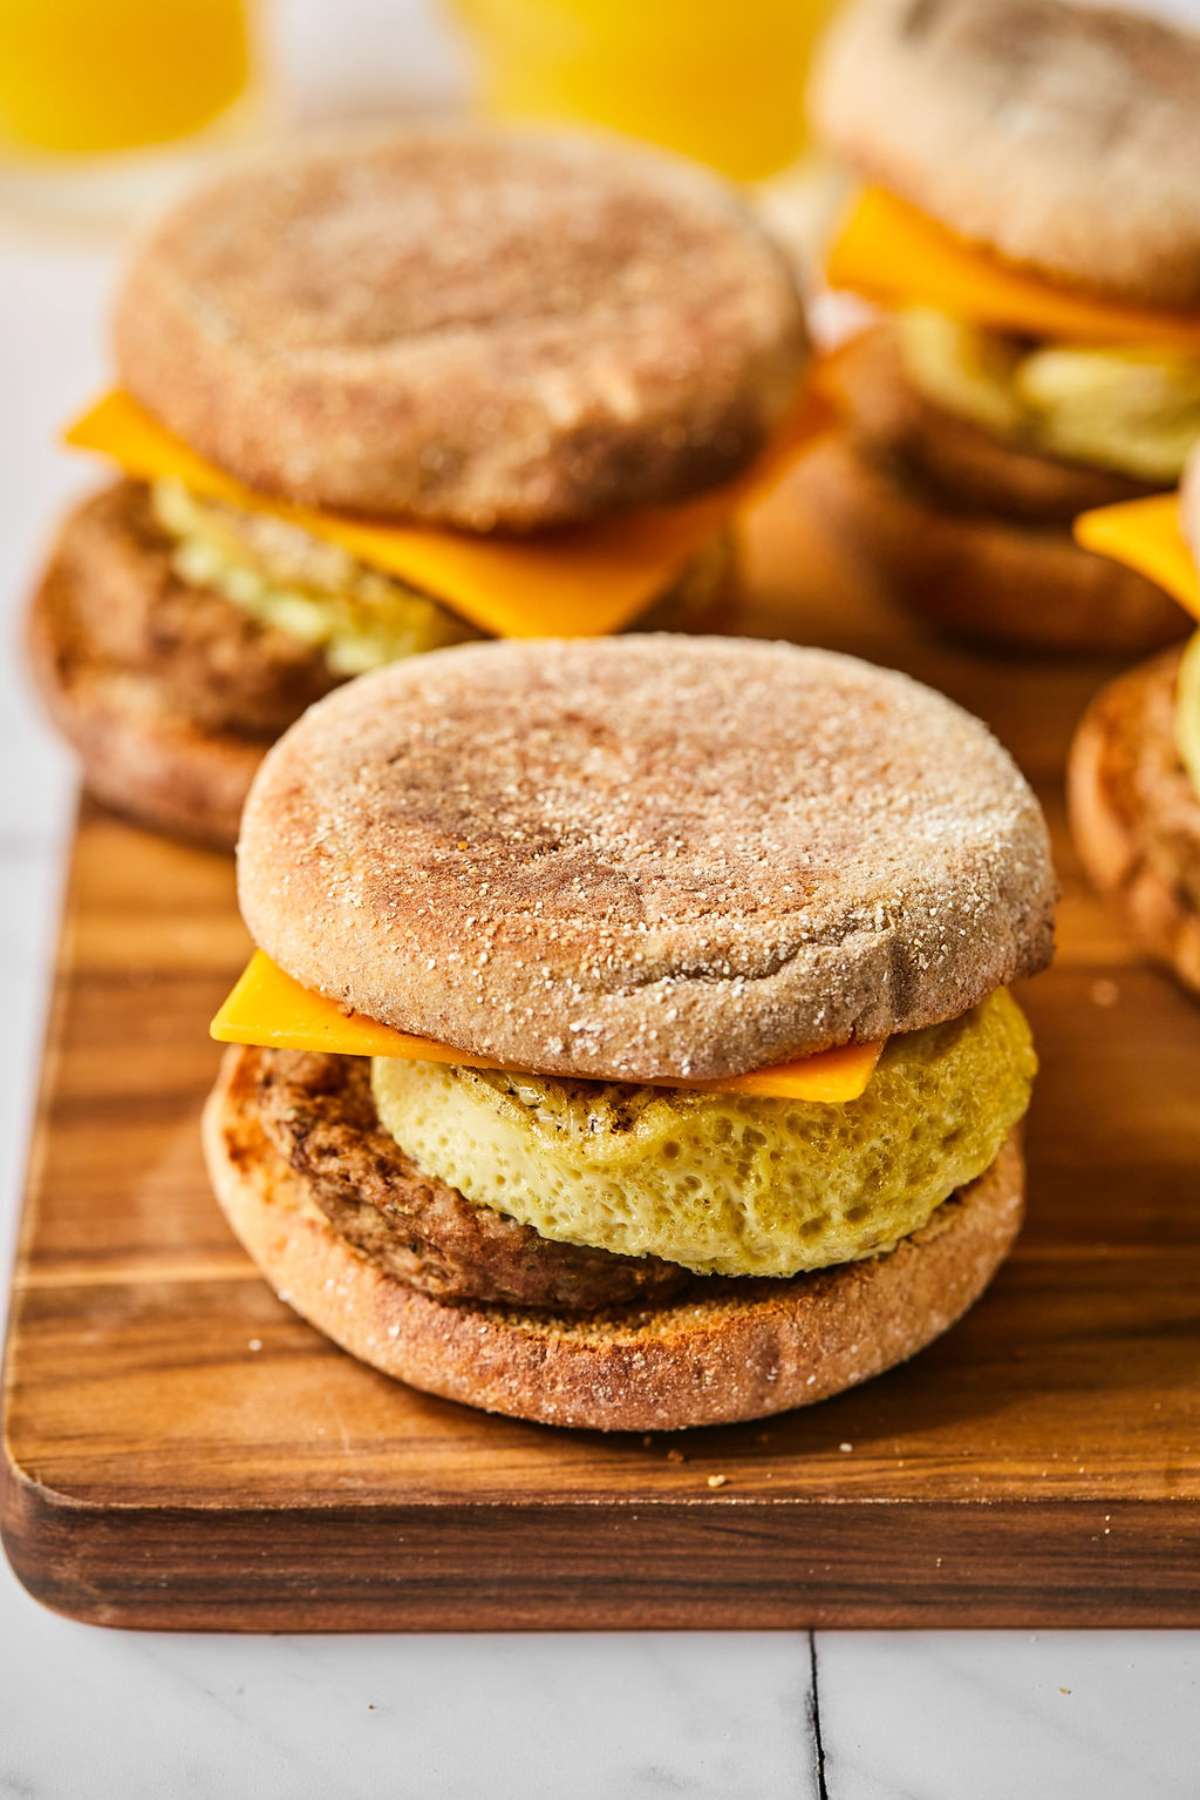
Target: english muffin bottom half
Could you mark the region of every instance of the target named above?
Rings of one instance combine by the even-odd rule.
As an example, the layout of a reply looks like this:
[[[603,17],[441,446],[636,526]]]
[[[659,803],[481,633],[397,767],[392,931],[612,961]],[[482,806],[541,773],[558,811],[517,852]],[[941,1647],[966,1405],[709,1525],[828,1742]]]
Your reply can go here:
[[[1008,985],[1043,968],[1051,953],[1054,882],[1041,810],[1008,756],[978,721],[911,680],[832,653],[744,641],[645,635],[598,641],[468,645],[378,672],[322,700],[269,751],[250,791],[238,853],[240,905],[258,950],[212,1028],[230,1047],[206,1112],[203,1138],[214,1189],[235,1231],[279,1294],[351,1353],[416,1387],[486,1409],[570,1427],[653,1430],[751,1418],[821,1399],[906,1359],[951,1325],[982,1292],[1017,1234],[1025,1195],[1019,1133],[1036,1066],[1029,1029]]]
[[[1183,26],[1060,0],[858,0],[838,17],[815,71],[811,100],[820,135],[861,185],[827,253],[830,285],[860,293],[885,309],[878,327],[836,357],[828,375],[844,423],[840,445],[817,468],[823,506],[899,600],[937,625],[982,642],[1037,652],[1146,653],[1180,636],[1179,616],[1153,582],[1074,543],[1069,525],[1073,512],[1151,493],[1174,483],[1200,427],[1200,208],[1193,171],[1200,165],[1200,38]]]
[[[807,358],[802,309],[784,258],[729,186],[683,161],[597,135],[452,128],[343,134],[262,152],[177,205],[146,235],[126,271],[115,310],[117,386],[71,425],[67,442],[116,464],[122,479],[83,502],[64,522],[34,596],[30,626],[34,669],[53,718],[80,751],[89,783],[104,799],[152,824],[231,846],[249,780],[267,744],[316,698],[356,674],[477,637],[593,636],[643,624],[702,629],[732,591],[735,512],[788,461],[808,427],[800,384]]]
[[[1200,631],[1180,649],[1169,650],[1120,676],[1097,694],[1075,733],[1068,762],[1069,815],[1075,844],[1093,884],[1114,901],[1139,944],[1200,997]],[[1200,620],[1200,452],[1194,450],[1180,494],[1091,512],[1078,521],[1079,536],[1097,552],[1152,575],[1184,610],[1179,616]]]

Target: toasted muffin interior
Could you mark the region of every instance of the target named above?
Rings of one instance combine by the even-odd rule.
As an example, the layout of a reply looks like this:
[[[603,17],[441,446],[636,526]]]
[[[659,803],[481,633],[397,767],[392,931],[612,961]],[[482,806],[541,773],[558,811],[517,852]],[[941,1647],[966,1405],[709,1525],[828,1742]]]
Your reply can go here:
[[[1200,993],[1200,786],[1186,760],[1184,746],[1195,747],[1196,679],[1194,659],[1184,680],[1181,664],[1200,655],[1193,642],[1186,651],[1174,650],[1133,667],[1100,690],[1083,717],[1072,742],[1067,773],[1068,808],[1073,837],[1088,877],[1101,893],[1112,896],[1133,936],[1153,958],[1171,969],[1187,989]]]
[[[1036,1063],[1027,1022],[1003,989],[961,1018],[891,1039],[862,1098],[836,1105],[637,1085],[575,1081],[384,1058],[374,1060],[372,1082],[380,1122],[418,1167],[475,1203],[522,1222],[553,1242],[583,1245],[626,1256],[653,1256],[711,1276],[785,1276],[879,1254],[925,1224],[948,1195],[986,1170],[1028,1105]]]

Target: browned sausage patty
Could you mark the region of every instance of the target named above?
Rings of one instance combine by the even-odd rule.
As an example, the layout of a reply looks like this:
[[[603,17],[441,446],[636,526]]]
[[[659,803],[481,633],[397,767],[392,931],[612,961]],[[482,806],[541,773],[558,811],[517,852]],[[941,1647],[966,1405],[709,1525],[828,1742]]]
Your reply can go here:
[[[320,651],[260,622],[217,591],[183,582],[172,566],[172,541],[156,522],[145,485],[123,480],[89,497],[67,517],[51,557],[44,588],[54,609],[54,634],[60,658],[75,666],[107,667],[151,676],[175,711],[207,731],[274,738],[337,683]]]
[[[562,1311],[589,1312],[639,1302],[662,1301],[696,1278],[680,1267],[652,1258],[632,1258],[544,1239],[531,1228],[487,1207],[474,1205],[455,1189],[419,1171],[377,1119],[366,1059],[279,1051],[258,1052],[258,1100],[262,1125],[271,1141],[303,1182],[306,1193],[340,1234],[389,1273],[416,1289],[439,1299],[491,1301]]]

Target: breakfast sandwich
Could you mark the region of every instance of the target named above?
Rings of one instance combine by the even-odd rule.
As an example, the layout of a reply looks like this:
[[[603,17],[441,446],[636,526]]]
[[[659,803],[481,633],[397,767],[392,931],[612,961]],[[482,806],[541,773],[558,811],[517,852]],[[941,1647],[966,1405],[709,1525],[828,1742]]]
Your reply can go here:
[[[1073,837],[1086,870],[1099,890],[1114,897],[1135,936],[1152,957],[1169,967],[1189,990],[1200,996],[1200,630],[1183,647],[1167,650],[1108,684],[1092,702],[1073,740],[1068,767],[1068,796]],[[1200,621],[1200,445],[1192,453],[1181,492],[1085,514],[1077,523],[1078,536],[1091,550],[1142,572]]]
[[[844,424],[836,443],[813,471],[820,503],[897,599],[936,624],[981,641],[1040,651],[1147,652],[1179,637],[1179,612],[1154,583],[1073,543],[1070,524],[1081,511],[1131,500],[1175,483],[1200,420],[1200,37],[1180,25],[1060,0],[856,0],[832,27],[810,94],[818,132],[864,185],[835,235],[826,260],[830,286],[862,294],[885,309],[881,321],[837,352],[824,377]]]
[[[233,1229],[280,1296],[356,1357],[418,1388],[485,1409],[571,1427],[653,1430],[751,1418],[822,1399],[906,1359],[947,1329],[980,1295],[1015,1240],[1024,1202],[1021,1127],[1036,1066],[1029,1028],[1008,986],[1050,960],[1054,883],[1043,816],[1021,774],[981,723],[912,680],[835,653],[741,640],[630,634],[598,642],[481,643],[390,666],[320,701],[270,749],[251,787],[238,852],[239,903],[258,950],[212,1027],[228,1048],[203,1126],[210,1179]]]
[[[459,127],[344,137],[272,150],[197,192],[151,229],[126,272],[115,314],[116,388],[73,423],[67,442],[116,462],[122,476],[73,511],[54,546],[32,607],[33,662],[51,714],[81,754],[88,785],[105,801],[153,825],[231,846],[245,791],[264,750],[308,705],[354,674],[478,636],[593,636],[652,618],[675,625],[700,622],[729,587],[733,512],[781,469],[804,429],[799,383],[807,356],[801,305],[783,256],[732,190],[706,170],[614,139]]]

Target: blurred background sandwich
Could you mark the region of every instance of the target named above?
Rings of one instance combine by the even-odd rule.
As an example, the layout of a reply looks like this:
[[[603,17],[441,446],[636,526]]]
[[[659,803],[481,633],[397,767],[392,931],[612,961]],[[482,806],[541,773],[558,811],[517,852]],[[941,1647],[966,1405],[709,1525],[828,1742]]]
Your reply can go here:
[[[840,533],[902,602],[934,622],[982,642],[1045,651],[1143,653],[1180,635],[1180,613],[1151,581],[1074,543],[1070,524],[1079,511],[1134,498],[1176,482],[1200,421],[1200,38],[1187,28],[1122,10],[1038,0],[858,0],[838,16],[817,63],[810,98],[818,136],[864,184],[827,251],[827,281],[879,303],[885,317],[835,356],[826,375],[845,422],[838,454],[820,459],[821,499]]]
[[[787,262],[733,190],[700,167],[611,139],[464,126],[350,135],[263,152],[185,199],[144,237],[120,285],[113,342],[118,386],[74,422],[67,441],[116,463],[122,478],[77,506],[63,526],[36,591],[31,624],[35,670],[51,715],[81,754],[87,783],[102,799],[150,824],[230,846],[248,783],[266,745],[314,700],[353,674],[478,635],[594,635],[640,622],[699,623],[729,591],[734,513],[789,460],[807,352],[802,310]]]

